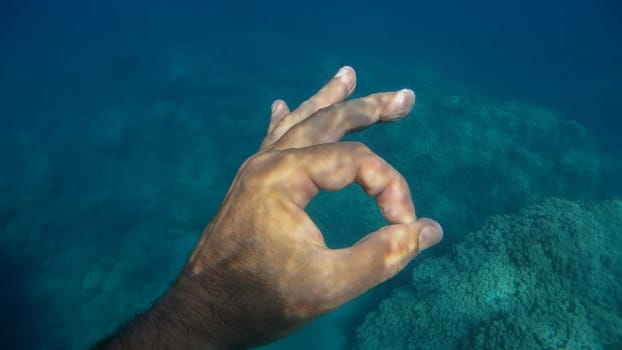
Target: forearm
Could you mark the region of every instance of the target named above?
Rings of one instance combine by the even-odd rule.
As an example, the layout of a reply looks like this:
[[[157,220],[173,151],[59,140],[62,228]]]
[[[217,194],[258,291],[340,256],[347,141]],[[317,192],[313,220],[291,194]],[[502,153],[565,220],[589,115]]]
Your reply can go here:
[[[229,349],[237,346],[230,343],[230,339],[234,336],[217,317],[217,310],[213,308],[209,293],[198,286],[187,283],[187,277],[183,271],[174,286],[154,304],[150,310],[140,314],[123,326],[114,334],[95,345],[93,350],[173,349],[185,350],[196,349],[208,350]]]

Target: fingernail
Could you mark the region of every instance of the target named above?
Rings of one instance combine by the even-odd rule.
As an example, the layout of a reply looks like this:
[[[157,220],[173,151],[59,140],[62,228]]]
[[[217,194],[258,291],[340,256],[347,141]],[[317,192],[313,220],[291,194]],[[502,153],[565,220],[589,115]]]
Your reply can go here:
[[[276,111],[278,107],[278,100],[276,100],[272,103],[271,107],[271,111],[273,115]]]
[[[352,69],[348,66],[342,66],[337,72],[334,77],[337,78],[339,78],[343,76],[348,73],[348,71]]]
[[[395,110],[387,117],[387,121],[388,120],[396,119],[404,116],[409,113],[412,108],[414,104],[415,99],[415,95],[413,91],[409,89],[403,89],[398,92],[395,97],[393,101],[391,107]]]
[[[403,89],[399,91],[399,92],[394,103],[403,107],[409,106],[413,104],[415,99],[415,92],[409,89]]]
[[[442,228],[438,223],[433,225],[425,226],[420,232],[418,239],[419,245],[419,250],[422,251],[431,247],[436,244],[440,242],[443,236],[443,232]]]

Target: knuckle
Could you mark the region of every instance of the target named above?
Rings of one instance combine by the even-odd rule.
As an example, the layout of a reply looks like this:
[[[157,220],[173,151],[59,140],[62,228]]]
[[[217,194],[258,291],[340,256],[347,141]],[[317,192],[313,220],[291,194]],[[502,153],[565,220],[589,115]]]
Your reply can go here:
[[[384,103],[385,98],[386,94],[384,93],[375,93],[377,94],[372,94],[365,97],[363,99],[367,109],[371,112],[377,112]]]
[[[368,146],[363,143],[358,141],[355,141],[350,143],[353,150],[358,153],[365,154],[371,154],[372,152]]]
[[[391,167],[391,172],[392,172],[394,177],[395,177],[397,186],[401,188],[402,189],[408,189],[409,185],[408,186],[408,182],[404,176],[397,170]]]
[[[249,157],[243,164],[240,169],[238,176],[238,183],[245,188],[266,188],[270,186],[275,179],[275,175],[278,175],[279,168],[275,165],[278,160],[278,152],[262,152]]]
[[[257,172],[266,167],[267,163],[269,163],[270,158],[273,158],[269,152],[263,152],[265,153],[260,153],[252,155],[243,162],[242,168],[245,172],[249,172],[253,173]]]

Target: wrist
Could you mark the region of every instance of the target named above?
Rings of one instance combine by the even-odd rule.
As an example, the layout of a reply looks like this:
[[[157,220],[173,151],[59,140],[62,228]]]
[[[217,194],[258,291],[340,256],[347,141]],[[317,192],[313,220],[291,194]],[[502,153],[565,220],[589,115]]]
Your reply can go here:
[[[247,271],[220,264],[209,264],[206,268],[198,273],[194,273],[188,264],[180,274],[175,284],[162,300],[162,307],[166,310],[178,310],[184,326],[194,337],[201,336],[215,349],[242,349],[266,344],[290,333],[303,324],[284,315],[285,307],[282,296],[273,288],[274,284],[258,278],[258,274],[253,271]]]

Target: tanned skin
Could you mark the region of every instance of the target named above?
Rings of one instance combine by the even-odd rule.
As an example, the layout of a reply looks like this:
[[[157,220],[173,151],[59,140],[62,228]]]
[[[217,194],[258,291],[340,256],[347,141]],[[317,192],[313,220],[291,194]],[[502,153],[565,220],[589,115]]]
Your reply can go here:
[[[373,94],[362,98],[345,101],[355,88],[356,76],[353,68],[345,66],[319,91],[292,112],[283,100],[274,101],[268,132],[259,150],[242,164],[217,214],[209,224],[173,286],[151,308],[128,323],[113,335],[97,344],[94,349],[243,349],[268,343],[289,334],[315,318],[336,308],[396,274],[421,251],[439,242],[442,237],[441,225],[430,219],[417,219],[407,182],[395,169],[361,143],[340,142],[345,133],[365,128],[377,122],[387,122],[403,118],[413,108],[415,97],[411,90]],[[364,237],[352,246],[344,249],[331,249],[326,246],[322,233],[303,209],[320,190],[339,190],[354,182],[358,183],[369,195],[374,196],[388,225]]]

